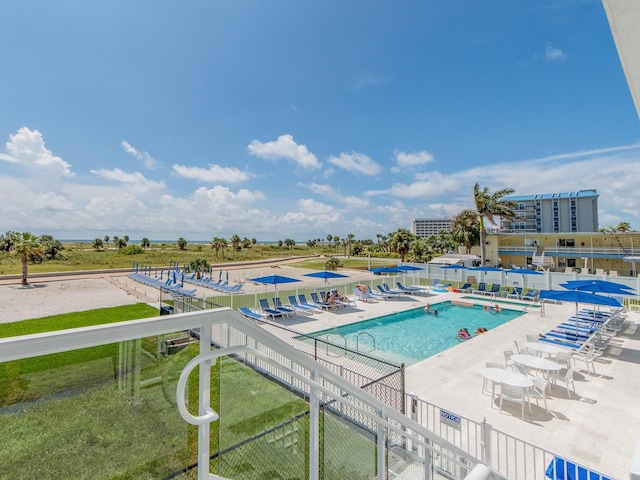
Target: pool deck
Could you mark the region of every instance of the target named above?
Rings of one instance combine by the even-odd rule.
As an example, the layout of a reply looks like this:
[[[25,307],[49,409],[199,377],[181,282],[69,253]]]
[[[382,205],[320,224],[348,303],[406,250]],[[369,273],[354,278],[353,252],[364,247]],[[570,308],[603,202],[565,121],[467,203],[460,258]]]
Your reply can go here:
[[[578,395],[568,398],[564,384],[553,385],[547,401],[551,416],[546,416],[543,403],[538,407],[532,400],[532,414],[525,410],[524,420],[520,418],[520,406],[510,404],[500,413],[497,398],[491,401],[490,394],[482,393],[483,378],[478,371],[488,362],[504,363],[503,350],[515,350],[514,339],[521,347],[526,341],[525,335],[543,333],[551,329],[575,313],[575,303],[545,304],[543,317],[539,309],[530,309],[525,315],[430,358],[408,367],[406,371],[406,391],[417,394],[419,398],[479,423],[484,419],[497,429],[619,479],[628,478],[637,437],[640,432],[640,409],[636,408],[640,383],[640,312],[628,312],[625,328],[620,331],[603,357],[596,359],[595,366],[597,375],[589,374],[584,363],[577,363],[574,375],[575,388]],[[461,296],[472,297],[468,294],[440,293],[432,295],[405,296],[375,303],[357,303],[357,307],[303,317],[297,316],[277,322],[304,334],[423,306],[449,300],[462,300]],[[474,296],[474,303],[493,303],[488,297]]]

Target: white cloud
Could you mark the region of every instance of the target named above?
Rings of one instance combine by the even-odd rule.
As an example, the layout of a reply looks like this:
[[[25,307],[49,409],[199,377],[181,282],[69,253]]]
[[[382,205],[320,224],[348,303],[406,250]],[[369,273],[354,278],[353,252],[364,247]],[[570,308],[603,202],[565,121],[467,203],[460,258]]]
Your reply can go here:
[[[11,163],[19,163],[19,160],[9,155],[0,153],[0,160],[5,161]]]
[[[367,155],[360,153],[354,152],[350,154],[342,153],[337,157],[333,156],[328,157],[328,162],[340,168],[348,171],[352,173],[357,173],[368,176],[373,176],[378,175],[381,171],[381,167]]]
[[[134,147],[130,145],[127,141],[123,141],[121,145],[125,151],[129,154],[133,156],[137,159],[142,161],[145,168],[149,169],[153,169],[158,168],[159,162],[155,159],[146,151],[140,152]]]
[[[299,185],[304,186],[313,192],[322,195],[332,201],[341,203],[348,209],[361,209],[370,205],[370,201],[365,198],[365,199],[354,196],[345,195],[331,186],[314,183],[307,185],[299,183]]]
[[[416,181],[410,184],[398,183],[393,184],[391,188],[391,195],[404,198],[436,198],[441,195],[457,191],[460,187],[460,182],[453,176],[449,176],[433,171],[435,172],[422,173],[415,175]]]
[[[401,151],[396,151],[395,153],[396,161],[398,169],[405,167],[414,167],[424,165],[434,161],[433,155],[427,151],[423,151],[408,153]]]
[[[175,164],[173,167],[173,171],[178,175],[185,178],[193,179],[208,183],[240,183],[248,180],[249,176],[247,173],[232,167],[224,167],[210,163],[208,168],[194,167],[190,167]]]
[[[566,55],[561,49],[554,47],[550,44],[548,44],[546,48],[545,55],[545,59],[550,61],[554,61],[561,60],[567,57],[566,56]]]
[[[71,177],[75,175],[71,170],[71,164],[56,156],[46,147],[42,134],[37,130],[31,130],[26,127],[21,127],[16,134],[10,135],[10,139],[6,144],[7,155],[3,155],[3,160],[22,164],[38,175],[52,179],[52,176],[59,177]]]
[[[164,182],[157,182],[147,179],[140,172],[129,173],[125,172],[118,168],[110,170],[106,169],[90,170],[90,172],[105,179],[117,182],[139,190],[145,190],[159,189],[165,186]]]
[[[257,140],[253,140],[248,147],[250,153],[260,158],[271,160],[286,159],[291,160],[306,169],[319,169],[322,165],[315,155],[309,151],[305,145],[298,145],[294,140],[292,135],[286,134],[281,136],[275,141],[263,143]]]

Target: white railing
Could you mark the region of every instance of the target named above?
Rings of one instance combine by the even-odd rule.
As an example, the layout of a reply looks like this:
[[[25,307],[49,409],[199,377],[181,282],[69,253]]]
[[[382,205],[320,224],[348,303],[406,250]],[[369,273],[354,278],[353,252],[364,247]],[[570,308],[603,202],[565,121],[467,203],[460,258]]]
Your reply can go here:
[[[495,429],[485,421],[480,422],[461,416],[420,399],[416,394],[409,393],[407,397],[407,412],[412,419],[437,435],[482,461],[482,463],[506,478],[524,480],[530,479],[535,480],[545,478],[546,472],[550,465],[556,465],[555,461],[559,455],[509,434]],[[564,459],[570,461],[569,465],[574,465],[576,469],[583,468],[597,474],[594,470],[582,467],[569,459]],[[579,478],[576,474],[573,478]]]
[[[375,470],[377,479],[395,478],[400,468],[408,468],[405,464],[390,465],[393,456],[387,454],[389,449],[401,449],[404,453],[397,458],[411,459],[410,464],[420,472],[420,478],[433,478],[438,473],[452,479],[462,479],[479,463],[479,459],[407,417],[351,383],[230,309],[222,308],[208,311],[170,315],[153,318],[0,339],[0,363],[9,362],[122,342],[135,341],[130,348],[121,349],[118,360],[119,369],[116,375],[130,375],[122,386],[139,398],[140,390],[155,379],[141,379],[139,365],[152,360],[153,355],[140,349],[141,339],[153,339],[161,335],[193,329],[200,332],[199,356],[187,365],[189,369],[199,367],[199,378],[197,415],[185,415],[198,429],[198,470],[198,479],[211,479],[207,466],[209,462],[210,423],[219,417],[224,422],[224,411],[214,412],[210,404],[209,378],[214,357],[210,346],[213,333],[230,341],[220,354],[248,358],[264,372],[277,378],[280,382],[295,386],[296,390],[305,392],[309,407],[309,446],[300,450],[302,455],[308,455],[308,467],[307,478],[317,479],[319,475],[319,418],[323,409],[343,415],[346,421],[356,422],[375,434],[376,462]],[[250,398],[233,398],[233,403],[245,402],[247,418],[254,415]],[[179,381],[179,395],[184,395],[185,378]],[[107,438],[118,438],[116,432],[104,432]],[[185,413],[185,400],[179,400],[180,410]],[[68,455],[69,462],[75,462],[73,455]],[[61,420],[60,428],[69,428]],[[49,435],[56,435],[56,431],[49,431]],[[109,421],[102,427],[108,429]]]

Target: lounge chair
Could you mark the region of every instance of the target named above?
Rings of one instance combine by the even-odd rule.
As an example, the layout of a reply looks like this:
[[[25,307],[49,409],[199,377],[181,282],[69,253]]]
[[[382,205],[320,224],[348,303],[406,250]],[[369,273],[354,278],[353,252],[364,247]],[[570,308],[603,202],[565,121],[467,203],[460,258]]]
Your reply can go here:
[[[459,291],[464,293],[468,293],[472,291],[472,284],[470,283],[465,283],[465,284],[458,288]]]
[[[472,294],[484,294],[486,291],[486,283],[482,282],[478,284],[478,288],[472,290]]]
[[[326,302],[322,300],[318,297],[318,293],[314,292],[313,291],[310,295],[314,304],[321,308],[323,308],[327,310],[336,308],[335,307],[335,306],[330,304],[329,302]]]
[[[506,295],[506,298],[513,298],[520,299],[523,290],[522,287],[513,287],[512,291]]]
[[[483,292],[481,292],[485,295],[489,295],[494,296],[498,293],[499,293],[500,289],[501,286],[498,284],[491,284],[491,288],[489,289],[487,289]]]
[[[285,315],[288,316],[291,314],[295,314],[296,310],[293,308],[283,306],[279,297],[273,297],[272,300],[274,307],[276,310],[281,312]]]
[[[360,288],[353,288],[353,293],[356,299],[366,303],[373,301],[377,299],[369,294],[368,290],[363,292]]]
[[[303,312],[310,313],[319,312],[322,310],[309,304],[305,305],[298,303],[297,299],[296,299],[295,295],[290,295],[292,296],[288,296],[290,306],[298,311]]]
[[[382,287],[385,292],[388,293],[400,295],[407,293],[407,292],[400,290],[391,289],[387,283],[382,283]]]
[[[238,310],[241,314],[248,318],[256,320],[264,321],[268,318],[267,316],[253,311],[246,307],[240,307]]]
[[[529,289],[526,294],[522,295],[522,300],[530,300],[536,302],[539,296],[539,291],[534,289]]]
[[[261,309],[262,312],[274,318],[279,317],[283,317],[283,312],[273,309],[269,306],[268,301],[265,299],[259,299],[259,302]]]
[[[386,297],[387,298],[391,298],[399,296],[397,295],[402,295],[403,293],[399,291],[391,292],[393,291],[388,291],[381,285],[377,285],[376,287],[378,290],[380,295],[382,295]]]
[[[419,286],[405,286],[400,282],[396,282],[396,285],[400,291],[411,294],[414,294],[426,291],[428,291],[428,288]]]

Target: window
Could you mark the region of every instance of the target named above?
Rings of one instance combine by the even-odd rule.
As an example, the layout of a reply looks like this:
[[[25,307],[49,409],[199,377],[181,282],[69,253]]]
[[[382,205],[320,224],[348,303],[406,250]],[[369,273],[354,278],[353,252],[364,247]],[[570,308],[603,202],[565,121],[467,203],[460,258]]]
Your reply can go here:
[[[557,246],[562,247],[575,247],[575,239],[567,239],[559,238],[557,241]]]

